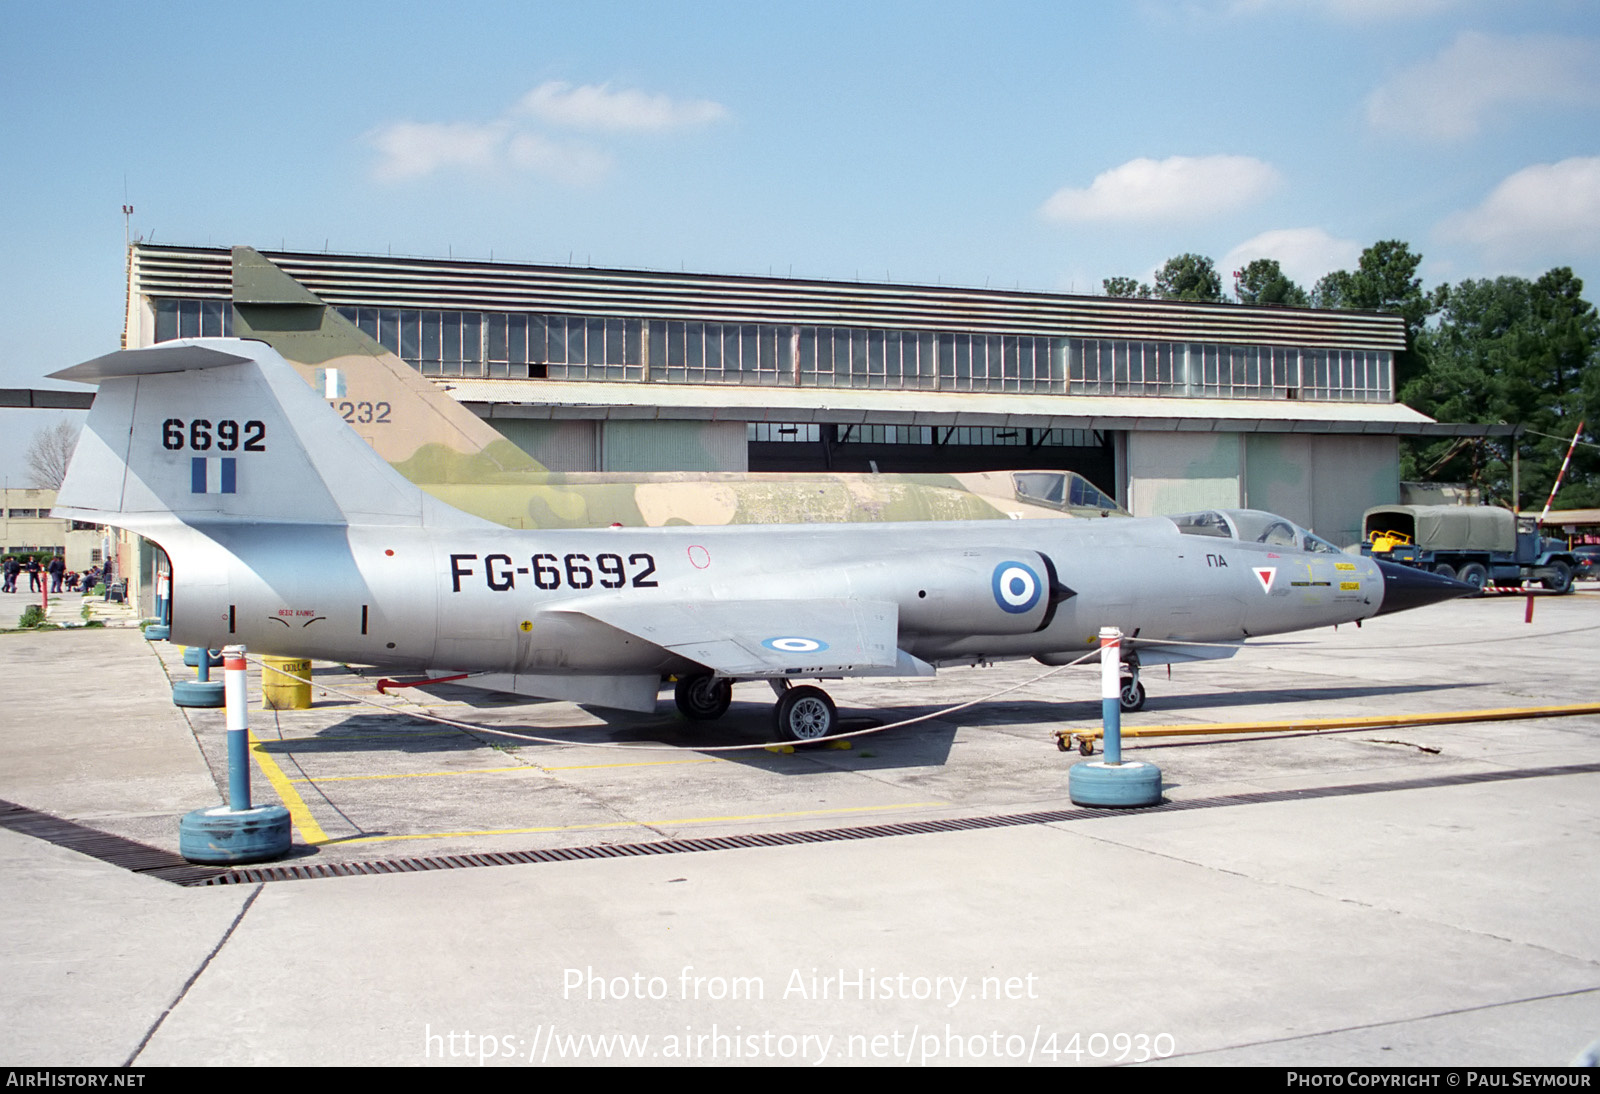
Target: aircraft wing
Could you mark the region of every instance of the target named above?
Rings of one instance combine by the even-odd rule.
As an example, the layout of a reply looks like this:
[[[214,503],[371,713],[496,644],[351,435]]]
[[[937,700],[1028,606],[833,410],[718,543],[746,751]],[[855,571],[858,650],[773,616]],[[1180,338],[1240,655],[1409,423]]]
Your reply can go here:
[[[1203,642],[1174,645],[1164,645],[1159,641],[1151,643],[1135,642],[1132,647],[1138,652],[1141,662],[1146,665],[1169,664],[1227,659],[1235,655],[1244,645],[1243,640]]]
[[[922,675],[932,669],[898,650],[898,609],[894,603],[835,598],[798,600],[710,600],[690,602],[647,602],[605,599],[571,603],[556,610],[578,612],[703,665],[721,677],[762,678],[796,675]]]

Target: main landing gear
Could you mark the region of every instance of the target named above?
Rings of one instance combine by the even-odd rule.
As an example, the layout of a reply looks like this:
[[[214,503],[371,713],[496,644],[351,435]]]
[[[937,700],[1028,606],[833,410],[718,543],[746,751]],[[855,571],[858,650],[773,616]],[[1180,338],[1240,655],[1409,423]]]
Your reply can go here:
[[[705,721],[718,719],[728,710],[731,703],[732,680],[725,678],[716,678],[706,673],[678,677],[674,692],[675,703],[681,713],[690,720]]]
[[[807,685],[783,689],[775,706],[775,723],[780,736],[787,740],[798,742],[814,742],[829,736],[834,732],[837,722],[837,711],[834,703],[823,689]]]
[[[786,741],[805,743],[818,741],[836,732],[838,718],[836,706],[823,688],[808,685],[791,687],[786,680],[772,680],[772,685],[777,696],[774,712],[775,722],[779,736]],[[731,703],[732,680],[702,673],[679,677],[674,688],[675,705],[686,718],[697,721],[715,720],[725,714]]]
[[[1120,678],[1119,706],[1122,712],[1127,713],[1137,712],[1144,707],[1146,699],[1146,691],[1139,679],[1140,667],[1137,651],[1129,653],[1123,665],[1127,673]]]

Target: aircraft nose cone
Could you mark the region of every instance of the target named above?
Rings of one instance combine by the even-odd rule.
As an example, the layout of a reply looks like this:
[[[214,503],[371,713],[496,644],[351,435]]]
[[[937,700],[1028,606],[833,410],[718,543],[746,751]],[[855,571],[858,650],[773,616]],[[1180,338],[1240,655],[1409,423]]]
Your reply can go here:
[[[1446,600],[1476,594],[1478,590],[1465,582],[1401,564],[1377,560],[1384,582],[1384,594],[1377,615],[1413,609]]]

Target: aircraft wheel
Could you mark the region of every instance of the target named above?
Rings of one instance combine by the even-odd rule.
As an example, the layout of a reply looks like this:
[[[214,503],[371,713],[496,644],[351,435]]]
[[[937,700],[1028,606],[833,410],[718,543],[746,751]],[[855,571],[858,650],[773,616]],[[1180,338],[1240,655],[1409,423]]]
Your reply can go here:
[[[1146,699],[1146,691],[1142,682],[1130,677],[1122,680],[1119,701],[1120,709],[1124,712],[1131,713],[1143,709]]]
[[[725,678],[716,678],[708,674],[696,674],[681,677],[676,681],[674,697],[677,708],[687,718],[698,721],[716,720],[726,713],[731,703],[731,681]]]
[[[1486,567],[1479,563],[1471,562],[1464,564],[1457,573],[1457,579],[1471,586],[1479,591],[1473,595],[1481,595],[1481,591],[1488,582],[1488,572]]]
[[[1551,563],[1546,572],[1546,576],[1542,578],[1541,583],[1546,590],[1559,594],[1572,592],[1573,582],[1572,568],[1566,563],[1558,560]]]
[[[1439,563],[1432,568],[1434,573],[1444,577],[1454,579],[1458,576],[1454,567],[1447,563]]]
[[[822,689],[812,686],[800,686],[786,690],[775,706],[775,715],[778,734],[785,739],[798,742],[811,742],[823,739],[833,733],[837,722],[837,712],[833,701]]]

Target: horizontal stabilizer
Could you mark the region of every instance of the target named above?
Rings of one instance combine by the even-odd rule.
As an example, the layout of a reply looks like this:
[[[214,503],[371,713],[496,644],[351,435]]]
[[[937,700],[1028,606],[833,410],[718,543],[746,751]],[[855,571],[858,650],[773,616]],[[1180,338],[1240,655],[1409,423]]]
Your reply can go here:
[[[147,376],[191,371],[249,362],[251,358],[209,347],[186,342],[169,342],[142,349],[117,351],[50,374],[51,378],[84,383],[98,383],[112,378]]]

